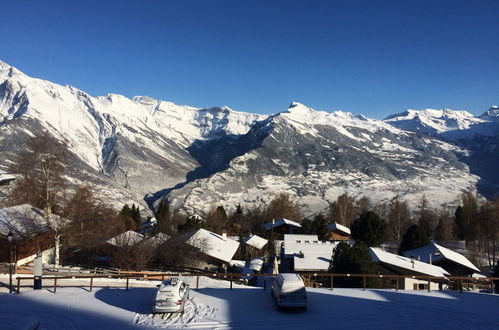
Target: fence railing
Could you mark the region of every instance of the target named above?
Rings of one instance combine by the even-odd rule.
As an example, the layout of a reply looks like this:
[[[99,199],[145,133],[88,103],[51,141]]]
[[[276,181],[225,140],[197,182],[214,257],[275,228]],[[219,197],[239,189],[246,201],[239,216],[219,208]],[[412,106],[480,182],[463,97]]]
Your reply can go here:
[[[53,287],[53,292],[57,292],[58,281],[66,279],[88,280],[89,291],[91,292],[94,286],[94,279],[125,279],[124,287],[128,292],[130,279],[151,280],[164,280],[170,277],[196,277],[196,284],[195,289],[199,291],[200,279],[203,277],[213,278],[229,282],[229,288],[233,290],[233,282],[240,282],[252,277],[264,277],[263,288],[265,290],[267,286],[267,279],[276,276],[275,274],[213,273],[165,273],[147,272],[123,271],[119,274],[112,274],[102,275],[94,274],[88,275],[60,276],[54,275],[42,276],[43,280],[52,280],[54,284],[46,287]],[[440,277],[417,275],[412,276],[396,275],[370,274],[347,274],[325,273],[308,273],[304,274],[300,274],[306,283],[328,283],[330,291],[334,289],[334,278],[362,278],[362,289],[365,290],[368,286],[368,279],[383,279],[395,281],[395,290],[403,289],[400,285],[401,280],[407,279],[414,279],[427,282],[427,291],[431,292],[431,283],[438,283],[447,284],[454,283],[461,293],[466,284],[469,291],[471,285],[478,284],[490,288],[492,295],[495,290],[494,281],[499,280],[497,277],[476,278],[463,276],[459,277]],[[35,276],[21,276],[17,278],[17,293],[20,293],[20,288],[28,286],[21,286],[21,281],[35,280]],[[73,285],[79,287],[83,285]]]

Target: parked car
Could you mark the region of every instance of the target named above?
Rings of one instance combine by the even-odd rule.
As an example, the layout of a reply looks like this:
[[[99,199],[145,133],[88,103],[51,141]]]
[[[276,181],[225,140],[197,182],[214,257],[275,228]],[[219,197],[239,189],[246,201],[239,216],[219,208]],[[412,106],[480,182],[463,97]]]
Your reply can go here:
[[[290,273],[282,273],[275,276],[272,282],[271,294],[279,308],[292,308],[300,308],[306,311],[307,307],[307,292],[303,280],[298,274]]]
[[[162,282],[156,294],[153,304],[152,313],[161,313],[178,312],[183,313],[185,309],[185,305],[189,297],[189,285],[183,281],[177,278],[172,278]]]

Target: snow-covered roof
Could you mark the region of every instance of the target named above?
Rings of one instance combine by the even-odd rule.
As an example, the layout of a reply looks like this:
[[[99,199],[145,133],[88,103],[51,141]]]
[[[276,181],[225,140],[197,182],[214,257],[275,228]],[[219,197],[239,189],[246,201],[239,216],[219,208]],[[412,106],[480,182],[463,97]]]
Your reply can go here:
[[[265,229],[268,230],[284,225],[288,225],[298,227],[302,228],[300,227],[302,226],[298,223],[294,221],[283,218],[279,218],[272,221],[268,222],[264,224]]]
[[[50,226],[48,226],[42,210],[27,204],[24,204],[0,209],[0,234],[6,236],[11,230],[15,238],[19,238],[22,236],[31,236],[50,230]],[[51,216],[53,226],[59,226],[68,221],[56,215]]]
[[[379,248],[370,247],[369,252],[374,262],[379,263],[383,263],[392,266],[394,266],[400,269],[406,270],[411,273],[419,273],[425,275],[439,277],[444,277],[450,274],[442,268],[438,266],[432,265],[428,263],[416,260],[411,260],[411,258],[406,257],[387,252]]]
[[[2,173],[0,173],[0,185],[3,185],[7,184],[16,179],[17,178],[13,175]]]
[[[229,238],[223,238],[223,236],[217,234],[201,228],[192,234],[187,241],[187,243],[193,246],[200,248],[203,253],[216,259],[229,263],[232,258],[236,252],[239,246],[239,242],[236,241]]]
[[[313,252],[305,252],[300,255],[296,255],[293,257],[294,263],[294,271],[328,271],[332,255],[332,248],[331,251]]]
[[[122,233],[107,240],[106,242],[112,245],[120,247],[131,246],[143,240],[144,236],[136,232],[129,230],[129,231]]]
[[[335,247],[337,243],[328,241],[319,241],[317,235],[285,235],[283,246],[283,255],[289,256],[297,254],[310,253],[320,253],[328,258],[332,257],[332,252]]]
[[[333,223],[328,225],[328,230],[331,231],[338,231],[347,235],[351,235],[351,232],[349,228],[335,222]]]
[[[432,242],[432,243],[416,249],[404,251],[403,254],[408,257],[414,257],[422,261],[429,262],[430,260],[430,254],[433,263],[441,260],[446,259],[476,272],[480,272],[480,270],[473,264],[463,255],[444,247]]]
[[[161,232],[147,239],[147,242],[150,243],[156,247],[164,243],[171,238],[171,236]]]
[[[257,235],[252,235],[252,236],[245,239],[245,244],[249,245],[258,249],[262,249],[268,242],[268,240],[261,237]]]

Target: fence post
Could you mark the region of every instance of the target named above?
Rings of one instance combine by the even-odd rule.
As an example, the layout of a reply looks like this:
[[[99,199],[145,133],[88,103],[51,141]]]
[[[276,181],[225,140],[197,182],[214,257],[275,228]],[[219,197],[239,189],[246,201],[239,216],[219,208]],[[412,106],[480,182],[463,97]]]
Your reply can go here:
[[[199,291],[199,277],[200,279],[199,275],[197,275],[196,284],[196,291]]]
[[[93,286],[93,277],[91,277],[90,280],[90,290],[88,291],[92,292]]]
[[[333,277],[334,279],[333,275],[330,275],[330,289],[333,290]]]
[[[264,274],[263,279],[264,277],[263,289],[266,290],[266,277]]]
[[[165,274],[162,274],[161,280],[163,283],[165,276]]]
[[[399,289],[399,277],[400,276],[396,275],[396,291],[400,290]]]
[[[54,293],[56,293],[57,287],[57,277],[55,277],[54,280]]]
[[[17,281],[17,294],[21,293],[20,292],[20,282],[21,280],[18,276]]]
[[[234,289],[233,288],[233,276],[231,276],[230,281],[230,290]]]
[[[460,291],[462,294],[463,290],[463,283],[461,278],[460,280]]]
[[[431,289],[431,285],[430,278],[428,278],[428,291],[429,293]]]
[[[363,289],[365,292],[366,288],[366,277],[364,274],[363,279]]]
[[[129,277],[127,274],[126,281],[126,291],[128,291],[129,287]]]
[[[490,282],[491,288],[491,293],[494,294],[494,282],[491,278]]]

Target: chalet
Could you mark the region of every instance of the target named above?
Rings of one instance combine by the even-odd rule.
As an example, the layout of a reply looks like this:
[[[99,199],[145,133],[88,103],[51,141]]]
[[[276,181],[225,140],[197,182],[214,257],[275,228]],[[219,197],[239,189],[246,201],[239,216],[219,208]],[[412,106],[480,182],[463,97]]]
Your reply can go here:
[[[11,243],[13,258],[18,265],[23,265],[34,260],[38,252],[41,252],[43,262],[46,263],[53,261],[54,251],[54,233],[47,223],[43,211],[28,204],[24,204],[0,209],[0,261],[5,262],[9,262],[9,244],[7,236],[10,231],[14,237]],[[58,223],[62,221],[60,217],[53,215],[53,220]]]
[[[307,235],[285,234],[283,244],[282,242],[281,257],[281,263],[280,272],[296,272],[300,273],[317,272],[327,272],[329,268],[330,263],[336,243],[328,241],[319,241],[318,236],[316,235]]]
[[[239,242],[236,241],[227,237],[226,233],[219,235],[202,228],[189,234],[186,243],[199,249],[201,253],[205,254],[216,266],[220,266],[223,268],[227,267],[239,247]]]
[[[416,249],[404,251],[403,255],[407,257],[411,257],[421,261],[427,262],[441,267],[454,276],[464,275],[468,276],[474,273],[479,273],[480,271],[476,266],[463,255],[432,242],[432,243]]]
[[[298,223],[294,221],[283,218],[278,218],[264,224],[265,231],[271,231],[275,234],[281,239],[285,234],[299,234],[302,230],[302,226]]]
[[[412,276],[408,278],[400,279],[399,284],[398,283],[400,289],[411,290],[424,290],[428,289],[428,280],[423,278],[426,276],[440,277],[442,279],[430,281],[430,289],[435,290],[440,289],[443,283],[447,281],[445,277],[451,275],[446,271],[440,267],[411,258],[406,257],[387,252],[379,248],[370,247],[369,252],[373,261],[378,264],[381,274],[386,275],[395,275]],[[396,280],[390,280],[390,287],[396,287]]]
[[[332,241],[346,241],[350,239],[351,237],[351,232],[349,228],[335,222],[333,223],[328,225],[328,232],[326,235],[326,239]]]

